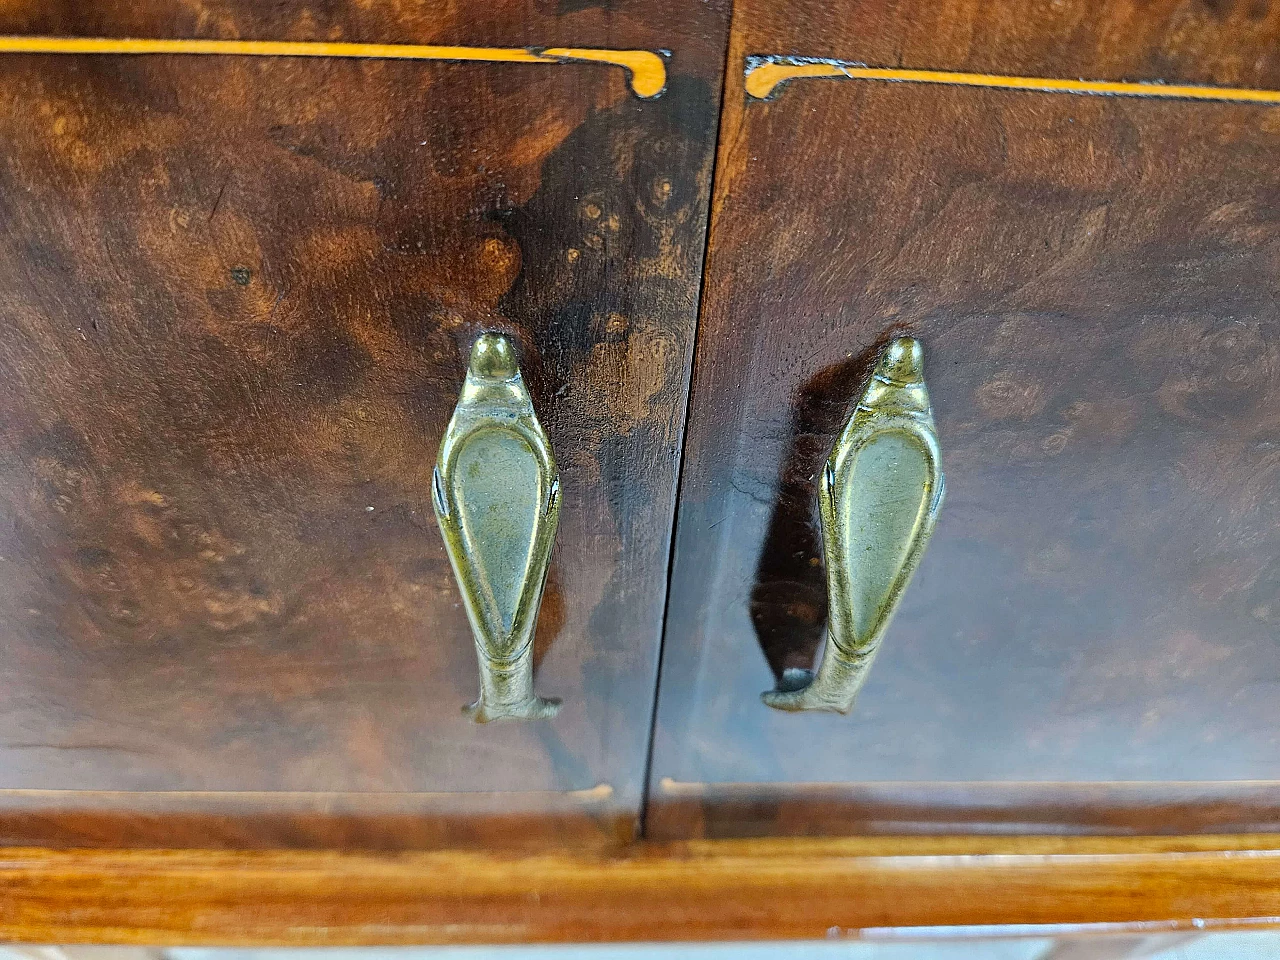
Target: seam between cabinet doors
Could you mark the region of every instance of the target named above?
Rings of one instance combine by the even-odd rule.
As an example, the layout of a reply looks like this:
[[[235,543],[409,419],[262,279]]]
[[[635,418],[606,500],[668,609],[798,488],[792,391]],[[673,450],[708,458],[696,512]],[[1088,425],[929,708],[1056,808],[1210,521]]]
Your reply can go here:
[[[716,99],[715,125],[711,135],[711,154],[707,177],[706,209],[701,253],[698,265],[697,297],[694,306],[694,320],[684,378],[683,398],[684,406],[675,465],[674,492],[664,579],[664,591],[655,676],[649,722],[637,833],[639,840],[646,837],[653,787],[652,783],[662,680],[664,674],[668,622],[672,595],[681,507],[683,501],[686,446],[694,407],[693,393],[702,315],[708,284],[708,267],[718,181],[722,170],[722,138],[729,85],[733,14],[724,23],[724,54],[721,66],[719,95]]]

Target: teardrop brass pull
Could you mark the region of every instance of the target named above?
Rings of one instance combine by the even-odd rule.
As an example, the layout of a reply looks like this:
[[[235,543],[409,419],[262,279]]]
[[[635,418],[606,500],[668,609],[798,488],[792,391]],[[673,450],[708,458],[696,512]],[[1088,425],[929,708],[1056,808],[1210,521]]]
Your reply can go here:
[[[533,638],[559,515],[559,481],[548,438],[537,419],[510,341],[498,333],[481,335],[474,344],[460,397],[442,441],[433,478],[433,500],[438,521],[472,629],[480,667],[480,695],[465,711],[477,722],[505,719],[539,719],[555,716],[561,701],[533,695]]]
[[[911,337],[895,339],[879,360],[857,408],[836,441],[820,482],[819,501],[828,588],[828,621],[822,661],[816,675],[806,670],[787,670],[777,688],[762,695],[765,704],[787,711],[820,710],[848,713],[868,675],[885,632],[931,536],[943,500],[944,488],[938,441],[923,373],[921,344]]]

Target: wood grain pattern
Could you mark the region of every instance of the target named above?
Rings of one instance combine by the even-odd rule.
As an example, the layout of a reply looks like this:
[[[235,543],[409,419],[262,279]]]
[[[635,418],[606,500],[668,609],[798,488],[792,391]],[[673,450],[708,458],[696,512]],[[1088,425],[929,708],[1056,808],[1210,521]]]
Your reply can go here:
[[[328,848],[333,849],[390,850],[485,846],[507,850],[616,845],[635,839],[634,813],[619,810],[612,786],[601,784],[587,790],[530,790],[403,792],[244,791],[116,791],[9,789],[0,792],[0,837],[9,843],[40,844],[56,848],[102,846],[126,848],[191,847],[218,849]]]
[[[1280,220],[1280,112],[1244,105],[1175,103],[851,81],[804,80],[771,103],[745,103],[740,82],[728,88],[661,683],[649,828],[655,837],[781,831],[1088,830],[1143,832],[1273,826],[1275,811],[1273,778],[1280,767],[1280,647],[1280,463],[1274,441],[1280,420]],[[812,667],[827,611],[813,481],[881,343],[901,332],[920,338],[941,439],[949,496],[932,543],[851,718],[777,714],[757,701],[786,667]],[[920,33],[907,65],[990,69],[1007,74],[1107,76],[1093,57],[1141,64],[1158,55],[1145,45],[1192,5],[1144,4],[1142,28],[1119,39],[1106,28],[1129,4],[1064,4],[1078,16],[1066,31],[1048,8],[1003,2],[976,7],[915,4],[792,4],[785,20],[772,4],[747,0],[736,8],[730,64],[753,52],[811,54],[877,61],[883,37]],[[1258,32],[1280,37],[1271,12],[1246,29],[1239,4],[1222,8],[1219,32],[1246,51]],[[1163,54],[1184,79],[1228,78],[1226,60],[1197,61],[1181,46]],[[944,39],[968,31],[965,57],[947,60]],[[664,797],[663,778],[692,786]]]
[[[631,832],[639,809],[705,221],[725,14],[718,4],[486,5],[460,12],[449,4],[166,3],[18,4],[0,10],[4,33],[672,48],[667,92],[649,101],[631,95],[624,72],[610,67],[215,57],[0,56],[0,500],[0,787],[69,790],[4,821],[9,842],[94,843],[359,843],[379,846],[476,839],[492,815],[496,833],[588,834],[609,843]],[[511,335],[561,467],[564,509],[538,641],[539,687],[566,700],[551,724],[475,726],[460,713],[477,689],[474,650],[429,506],[431,468],[477,332],[489,328]],[[298,793],[292,811],[259,797],[275,790]],[[470,808],[478,820],[454,834],[447,825]]]
[[[447,851],[381,857],[327,852],[95,851],[0,850],[0,937],[21,942],[139,944],[298,945],[730,940],[843,938],[885,928],[1028,924],[1150,932],[1275,924],[1280,916],[1280,852],[1272,837],[1203,839],[1072,841],[952,838],[929,840],[763,840],[636,846],[623,853],[557,852],[524,855]]]
[[[911,835],[968,834],[976,838],[1023,833],[1066,837],[1095,836],[1223,834],[1272,831],[1280,813],[1276,784],[1270,781],[1194,782],[1158,781],[1067,782],[1063,781],[863,781],[729,782],[693,783],[663,778],[652,786],[645,829],[650,836],[695,836],[709,839],[776,836]]]

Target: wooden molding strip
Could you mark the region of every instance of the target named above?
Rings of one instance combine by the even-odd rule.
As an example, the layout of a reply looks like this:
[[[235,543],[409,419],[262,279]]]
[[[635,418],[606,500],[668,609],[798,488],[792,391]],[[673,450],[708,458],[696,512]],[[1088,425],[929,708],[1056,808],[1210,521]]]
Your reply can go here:
[[[701,783],[662,778],[653,783],[646,810],[645,836],[657,840],[699,837],[964,834],[969,835],[1108,835],[1112,836],[1238,834],[1270,831],[1280,816],[1280,783],[1269,781],[950,781],[896,781],[751,783],[743,782]]]
[[[436,792],[184,791],[135,791],[32,789],[0,789],[0,847],[191,848],[234,850],[275,848],[310,849],[414,850],[496,845],[532,849],[554,844],[607,848],[635,839],[637,827],[635,798],[618,797],[611,784],[601,783],[593,787],[568,791]]]
[[[645,50],[613,50],[582,48],[502,48],[368,43],[235,40],[78,38],[70,37],[0,36],[0,53],[100,55],[212,55],[432,60],[554,64],[577,62],[598,62],[623,67],[628,73],[630,88],[640,98],[654,98],[662,92],[666,83],[666,65],[662,54]]]
[[[1173,838],[886,838],[734,840],[637,845],[608,852],[425,852],[394,855],[289,851],[240,852],[0,849],[0,938],[22,942],[126,944],[325,945],[832,938],[891,928],[1019,927],[1169,929],[1280,925],[1280,837],[1265,835]]]
[[[1265,788],[1280,793],[1280,780],[1117,780],[1113,781],[1013,780],[991,781],[935,780],[930,781],[890,780],[842,781],[684,781],[662,776],[657,784],[662,793],[674,795],[701,796],[712,794],[742,793],[752,795],[785,793],[790,794],[817,793],[865,788],[969,788],[978,787],[996,793],[1034,789],[1060,791],[1064,789],[1106,789],[1118,792],[1158,789],[1196,788],[1216,789]]]
[[[774,98],[790,80],[806,78],[854,79],[995,88],[1052,93],[1261,103],[1275,105],[1280,103],[1280,91],[1149,82],[1121,82],[1025,77],[945,71],[872,67],[860,63],[827,59],[767,56],[753,56],[748,58],[745,70],[745,87],[748,97],[758,100]]]
[[[541,804],[554,799],[591,803],[610,800],[615,790],[609,783],[599,783],[592,787],[571,790],[375,791],[247,790],[93,790],[54,788],[0,788],[0,810],[9,806],[58,805],[89,807],[150,801],[178,805],[185,802],[224,805],[251,802],[294,810],[309,803],[326,809],[373,807],[392,809],[414,809],[415,805],[431,801],[454,801],[471,806],[489,799],[508,806],[514,797]]]

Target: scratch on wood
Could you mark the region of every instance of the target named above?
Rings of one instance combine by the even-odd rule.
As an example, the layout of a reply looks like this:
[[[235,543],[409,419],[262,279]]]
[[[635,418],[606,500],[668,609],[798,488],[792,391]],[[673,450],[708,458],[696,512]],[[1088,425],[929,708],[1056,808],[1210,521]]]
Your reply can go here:
[[[219,209],[223,196],[231,178],[230,173],[224,179],[220,187],[206,222],[206,226],[212,223]]]

